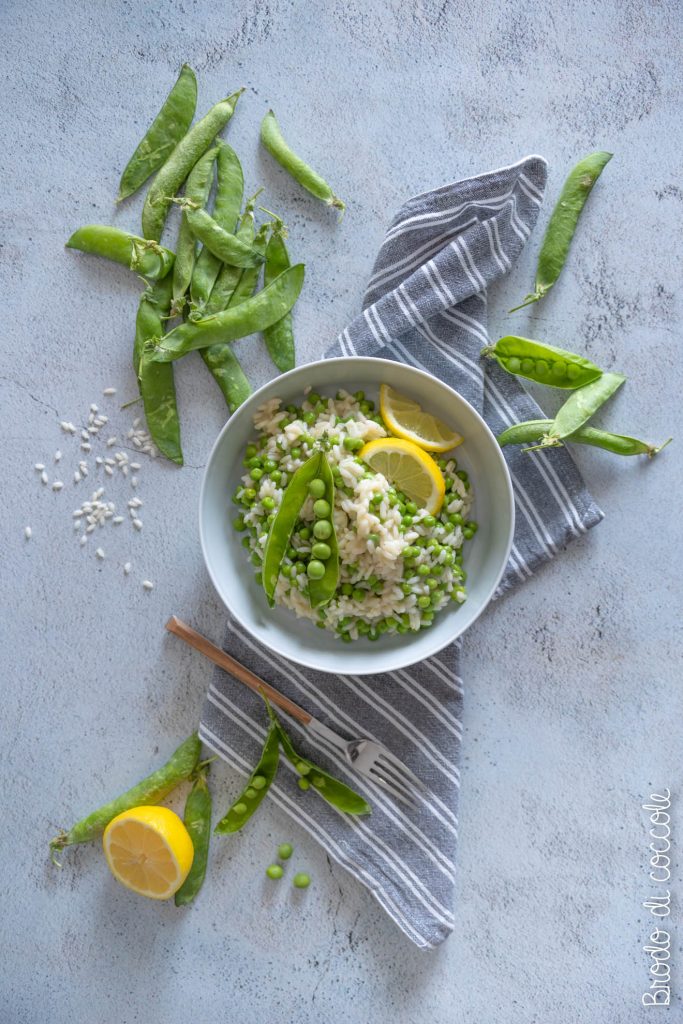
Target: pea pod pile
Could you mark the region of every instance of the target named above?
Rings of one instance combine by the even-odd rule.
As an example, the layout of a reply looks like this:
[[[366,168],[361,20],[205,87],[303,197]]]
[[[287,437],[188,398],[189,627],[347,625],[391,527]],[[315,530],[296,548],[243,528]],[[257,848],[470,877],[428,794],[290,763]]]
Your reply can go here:
[[[286,230],[281,218],[264,210],[272,220],[259,226],[254,218],[255,195],[243,205],[244,177],[237,153],[218,136],[230,122],[244,89],[238,90],[216,104],[194,125],[198,85],[193,70],[184,64],[177,81],[122,172],[117,203],[133,195],[153,175],[143,204],[141,235],[106,225],[86,225],[72,234],[66,246],[122,263],[146,281],[137,314],[133,361],[150,434],[161,453],[181,466],[183,459],[172,362],[198,349],[232,413],[251,393],[250,383],[231,346],[234,341],[260,332],[277,370],[284,372],[296,365],[291,312],[304,283],[304,264],[291,264],[285,243]],[[262,143],[312,195],[343,211],[344,207],[324,180],[286,145],[271,111],[261,126]],[[160,243],[172,206],[180,208],[180,224],[174,252]],[[261,273],[265,283],[259,291]]]

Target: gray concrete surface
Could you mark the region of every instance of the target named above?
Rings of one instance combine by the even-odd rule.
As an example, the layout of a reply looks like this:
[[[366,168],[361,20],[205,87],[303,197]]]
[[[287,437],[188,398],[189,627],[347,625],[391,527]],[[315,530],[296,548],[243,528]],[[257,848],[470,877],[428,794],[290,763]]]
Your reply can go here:
[[[641,1022],[649,962],[641,949],[654,922],[640,904],[649,894],[646,821],[640,805],[653,788],[680,789],[682,703],[680,694],[681,300],[682,203],[680,9],[676,2],[386,2],[92,3],[6,0],[0,17],[3,76],[2,219],[2,445],[3,652],[2,1021],[124,1024],[189,1021],[365,1022]],[[143,772],[194,724],[209,671],[201,660],[163,635],[163,622],[174,611],[220,637],[223,613],[202,566],[195,522],[201,469],[225,411],[199,360],[187,359],[178,374],[187,468],[146,463],[140,473],[145,531],[103,531],[104,563],[78,547],[69,516],[80,491],[71,481],[76,445],[59,435],[57,419],[81,420],[109,383],[123,400],[135,394],[129,355],[138,287],[126,272],[62,250],[71,229],[90,220],[137,226],[140,199],[112,208],[120,169],[185,59],[198,70],[201,110],[236,86],[248,87],[228,135],[244,162],[249,185],[266,184],[266,201],[289,219],[292,252],[309,264],[306,291],[296,312],[299,358],[315,358],[355,311],[386,222],[406,195],[537,152],[549,158],[551,197],[576,156],[599,146],[616,152],[585,216],[562,282],[540,308],[512,319],[504,312],[531,284],[540,230],[512,274],[492,296],[492,327],[563,342],[630,376],[602,421],[653,440],[679,435],[665,455],[651,465],[581,451],[576,455],[608,518],[599,528],[482,619],[467,637],[464,667],[467,687],[456,931],[439,951],[421,955],[385,919],[369,896],[268,805],[244,835],[214,847],[207,890],[189,912],[137,900],[114,884],[96,848],[71,851],[60,873],[46,859],[46,841],[54,830]],[[271,103],[290,134],[350,203],[343,225],[292,186],[257,148],[258,120]],[[276,844],[287,837],[316,881],[303,900],[265,883],[262,872]],[[669,885],[678,900],[672,924],[677,1016],[681,1000],[681,866]],[[41,486],[32,464],[44,460],[53,479],[52,454],[64,450],[62,494]],[[239,344],[257,384],[271,373],[259,341]],[[214,774],[221,804],[235,780],[221,767]],[[119,480],[110,491],[119,502],[129,495]],[[128,426],[132,413],[113,414],[115,427]],[[130,556],[135,570],[124,580],[120,564]],[[150,595],[141,590],[143,575],[157,584]],[[683,808],[672,811],[681,836]]]

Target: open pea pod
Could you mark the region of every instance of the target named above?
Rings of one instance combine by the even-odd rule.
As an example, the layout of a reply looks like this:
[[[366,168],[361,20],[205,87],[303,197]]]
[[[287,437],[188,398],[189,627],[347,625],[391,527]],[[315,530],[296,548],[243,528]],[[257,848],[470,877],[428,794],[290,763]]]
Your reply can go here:
[[[583,426],[565,438],[565,442],[593,446],[617,455],[626,457],[640,455],[645,455],[652,458],[671,442],[672,437],[658,446],[631,436],[617,434],[590,426]],[[524,444],[529,445],[539,441],[549,435],[553,422],[550,418],[525,421],[511,426],[496,437],[500,446]],[[555,444],[537,445],[526,450],[536,450],[540,447],[561,447],[564,443],[558,440]]]
[[[290,541],[291,536],[304,503],[309,495],[308,486],[312,481],[320,476],[322,461],[326,461],[322,452],[316,452],[301,466],[294,473],[285,490],[276,517],[271,526],[264,554],[262,580],[269,606],[274,606],[274,596],[282,562]]]
[[[311,607],[316,608],[328,603],[335,594],[339,580],[339,554],[337,538],[333,520],[334,512],[335,486],[332,472],[325,454],[321,452],[321,458],[318,475],[325,485],[325,499],[330,507],[330,522],[332,526],[332,531],[326,542],[330,549],[330,557],[324,561],[325,572],[321,579],[313,578],[309,579],[309,595]]]
[[[506,336],[501,338],[492,346],[484,347],[481,355],[495,358],[499,365],[509,373],[546,385],[562,389],[577,389],[599,378],[602,373],[601,369],[589,360],[577,354],[554,346],[518,336]]]
[[[259,761],[249,778],[246,785],[237,799],[218,823],[213,831],[217,834],[228,834],[240,831],[254,813],[264,798],[276,775],[279,762],[279,736],[276,723],[271,723]]]
[[[321,797],[338,810],[353,815],[371,814],[372,808],[363,797],[348,786],[297,752],[269,703],[265,701],[271,722],[271,727],[276,729],[282,749],[286,757],[295,767],[301,778],[305,778]]]

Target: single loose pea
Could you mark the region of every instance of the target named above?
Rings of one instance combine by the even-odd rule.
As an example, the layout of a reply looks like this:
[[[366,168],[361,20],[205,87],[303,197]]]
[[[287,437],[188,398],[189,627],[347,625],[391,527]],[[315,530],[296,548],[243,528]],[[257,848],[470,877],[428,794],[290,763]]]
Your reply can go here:
[[[331,549],[329,545],[323,542],[319,542],[314,544],[311,551],[313,558],[325,562],[331,557]]]
[[[429,575],[430,571],[430,566],[425,563],[423,563],[418,566],[417,571],[420,576],[425,576]]]
[[[310,784],[307,778],[301,776],[297,781],[299,787],[302,791],[306,791],[310,788]]]
[[[315,500],[323,497],[325,493],[325,484],[322,479],[316,478],[309,483],[308,489],[310,494]]]
[[[362,601],[365,597],[365,591],[359,588],[355,588],[352,593],[353,599],[357,601]]]
[[[300,538],[304,541],[308,541],[311,536],[311,531],[309,527],[302,527],[299,531]]]
[[[267,867],[266,872],[268,877],[274,880],[280,879],[283,875],[283,869],[280,865],[276,864],[272,864]]]
[[[293,447],[290,452],[290,456],[294,459],[299,459],[301,456],[301,449],[298,447]]]
[[[341,593],[345,596],[351,596],[353,591],[353,586],[348,582],[344,582],[341,587]]]
[[[316,414],[312,411],[306,411],[303,416],[303,420],[307,425],[311,425],[315,422],[316,418]]]
[[[313,511],[317,519],[328,519],[330,515],[331,509],[329,502],[324,499],[319,499],[314,502]]]
[[[355,392],[353,397],[354,397],[357,402],[361,402],[361,401],[365,400],[365,392],[362,390],[358,390],[360,391]]]
[[[248,459],[253,457],[258,454],[258,447],[252,443],[247,445],[245,452],[245,457]]]
[[[436,518],[429,514],[422,519],[422,524],[427,528],[433,528],[436,524]]]
[[[431,598],[427,595],[420,595],[417,599],[417,603],[420,608],[425,609],[429,608],[431,604]]]
[[[302,562],[298,561],[295,566],[296,574],[299,575],[306,573],[306,565]]]
[[[364,443],[361,438],[356,438],[346,437],[344,440],[343,445],[345,449],[351,452],[358,451],[363,447]]]
[[[282,477],[282,472],[279,470],[272,470],[269,474],[270,479],[277,484],[281,481]]]
[[[275,502],[273,498],[269,496],[267,496],[262,499],[262,504],[265,509],[270,511],[275,508]]]
[[[410,501],[405,504],[405,509],[408,514],[413,516],[417,514],[418,509],[416,503]]]
[[[331,536],[332,530],[332,526],[329,520],[321,519],[313,525],[313,534],[317,540],[325,541]]]
[[[413,525],[414,517],[411,515],[404,515],[401,521],[402,525],[406,527]]]
[[[312,559],[308,564],[306,571],[308,578],[314,580],[322,579],[325,574],[325,568],[324,563],[316,559]]]
[[[255,467],[250,470],[250,476],[255,482],[261,479],[263,475],[263,471],[260,467]]]
[[[253,778],[252,783],[253,788],[260,790],[264,788],[267,780],[264,776],[258,775]]]
[[[236,531],[240,532],[245,529],[245,524],[244,519],[240,516],[239,516],[233,520],[233,526]]]
[[[280,859],[284,860],[288,860],[291,856],[293,852],[293,847],[290,843],[285,843],[278,846],[278,855]]]

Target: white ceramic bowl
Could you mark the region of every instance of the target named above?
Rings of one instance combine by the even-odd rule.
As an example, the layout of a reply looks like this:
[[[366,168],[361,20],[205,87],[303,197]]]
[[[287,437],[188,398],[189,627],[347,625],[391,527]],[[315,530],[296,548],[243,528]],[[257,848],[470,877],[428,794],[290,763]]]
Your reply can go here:
[[[498,443],[480,415],[456,392],[430,374],[393,361],[359,356],[319,361],[299,367],[271,381],[251,396],[226,423],[215,443],[205,471],[200,498],[200,535],[203,554],[211,578],[225,606],[247,631],[268,648],[300,664],[331,673],[364,674],[385,672],[408,666],[438,652],[462,634],[486,608],[496,589],[509,558],[514,528],[514,504],[509,474]],[[478,533],[464,546],[468,597],[460,607],[453,602],[436,615],[433,626],[415,633],[384,637],[372,642],[364,638],[347,644],[283,607],[269,608],[231,519],[238,513],[231,500],[243,472],[242,462],[245,446],[254,438],[253,415],[261,404],[277,396],[286,404],[301,402],[305,386],[332,397],[338,389],[364,390],[368,398],[376,399],[382,382],[416,399],[425,408],[460,432],[466,440],[457,450],[458,464],[470,474],[475,497],[472,515],[479,525]]]

